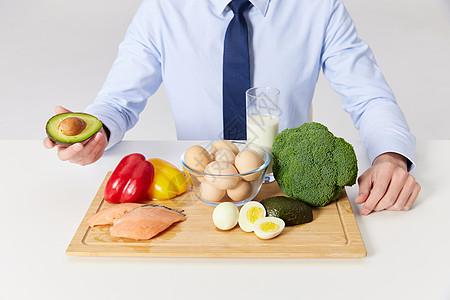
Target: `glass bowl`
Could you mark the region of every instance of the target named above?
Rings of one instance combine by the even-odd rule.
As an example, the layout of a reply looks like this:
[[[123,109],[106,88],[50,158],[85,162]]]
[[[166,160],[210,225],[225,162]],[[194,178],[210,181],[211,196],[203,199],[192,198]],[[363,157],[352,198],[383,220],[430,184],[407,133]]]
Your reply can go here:
[[[195,170],[186,164],[186,150],[181,157],[181,163],[190,187],[198,199],[211,206],[216,206],[223,202],[233,202],[236,206],[240,206],[252,200],[258,193],[263,183],[272,156],[263,148],[257,145],[243,141],[229,141],[238,147],[240,153],[242,150],[252,150],[260,158],[261,164],[258,168],[244,173],[228,175],[224,174],[220,174],[220,168],[218,168],[219,172],[208,173]],[[197,145],[205,149],[211,157],[215,157],[211,153],[211,147],[215,141],[202,143]],[[243,158],[241,157],[241,163]]]

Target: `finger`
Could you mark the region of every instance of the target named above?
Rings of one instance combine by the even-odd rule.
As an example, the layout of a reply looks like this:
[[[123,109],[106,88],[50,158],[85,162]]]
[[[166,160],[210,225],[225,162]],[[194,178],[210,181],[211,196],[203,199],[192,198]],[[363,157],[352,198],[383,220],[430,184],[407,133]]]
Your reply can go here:
[[[410,194],[411,188],[412,190],[412,185],[415,180],[413,178],[413,182],[409,182],[409,187],[407,182],[409,177],[407,171],[402,169],[398,169],[392,176],[392,178],[388,188],[384,196],[380,200],[374,208],[374,211],[380,211],[388,208],[392,206],[397,202],[398,198],[403,190],[405,194],[405,201]]]
[[[92,163],[96,161],[97,154],[102,150],[104,143],[104,139],[101,133],[97,133],[87,144],[86,143],[82,152],[79,153],[82,158],[78,163],[82,165],[87,165]]]
[[[100,132],[96,135],[95,139],[98,139],[98,146],[96,149],[96,151],[93,151],[93,162],[97,161],[103,154],[104,150],[106,147],[106,139],[104,135]]]
[[[407,202],[412,193],[413,193],[416,181],[415,180],[413,176],[409,175],[395,202],[392,206],[386,208],[384,209],[391,210],[402,210]]]
[[[106,147],[102,147],[100,151],[98,152],[94,158],[94,162],[100,159],[104,153]]]
[[[67,161],[76,162],[77,158],[79,160],[78,154],[84,149],[84,146],[80,143],[76,143],[68,147],[58,147],[58,155],[59,159],[63,161]]]
[[[370,192],[370,194],[362,208],[361,213],[361,214],[366,215],[367,215],[371,212],[372,212],[375,207],[385,194],[389,186],[390,181],[390,177],[386,176],[378,176],[378,180],[374,182],[372,189]]]
[[[411,209],[411,208],[418,196],[420,192],[421,188],[421,186],[416,181],[413,191],[407,201],[403,209],[403,210],[407,210]]]
[[[51,141],[48,137],[47,137],[43,139],[43,146],[47,149],[51,149],[55,147],[55,143]]]
[[[361,193],[361,191],[355,199],[354,202],[357,204],[361,204],[365,202],[366,202],[370,194],[368,193]]]
[[[359,190],[358,196],[356,197],[354,202],[357,204],[360,204],[365,202],[369,196],[370,195],[370,191],[372,187],[372,182],[370,178],[370,176],[365,176],[364,174],[360,176],[358,180]]]
[[[71,111],[61,106],[56,106],[55,109],[55,113],[57,114],[66,113],[70,113]]]

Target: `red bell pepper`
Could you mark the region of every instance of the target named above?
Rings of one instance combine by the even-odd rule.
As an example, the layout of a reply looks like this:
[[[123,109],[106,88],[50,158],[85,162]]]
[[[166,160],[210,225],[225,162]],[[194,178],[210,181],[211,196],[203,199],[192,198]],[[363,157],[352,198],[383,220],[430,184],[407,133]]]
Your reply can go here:
[[[121,160],[111,175],[106,184],[104,194],[105,200],[110,203],[120,203],[138,202],[144,199],[150,184],[152,183],[154,175],[154,166],[148,161],[145,158],[142,154],[134,153],[126,156]]]

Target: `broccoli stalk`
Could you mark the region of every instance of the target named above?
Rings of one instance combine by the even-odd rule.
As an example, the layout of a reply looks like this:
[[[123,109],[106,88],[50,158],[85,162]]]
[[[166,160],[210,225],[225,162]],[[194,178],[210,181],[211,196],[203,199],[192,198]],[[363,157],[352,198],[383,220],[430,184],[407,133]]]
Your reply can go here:
[[[345,186],[350,186],[356,183],[358,169],[356,156],[353,147],[343,139],[336,137],[323,125],[319,123],[311,122],[296,128],[285,129],[277,135],[272,147],[273,165],[273,174],[283,192],[287,195],[300,200],[312,206],[324,206],[337,199]]]

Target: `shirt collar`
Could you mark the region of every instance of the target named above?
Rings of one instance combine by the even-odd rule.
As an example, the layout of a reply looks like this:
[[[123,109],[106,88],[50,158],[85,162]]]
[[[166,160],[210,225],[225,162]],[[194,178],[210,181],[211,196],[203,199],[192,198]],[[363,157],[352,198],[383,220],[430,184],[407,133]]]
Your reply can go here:
[[[229,0],[212,0],[213,9],[215,13],[219,16],[223,14],[225,9],[231,1]],[[253,5],[255,7],[259,10],[264,17],[265,17],[269,6],[270,0],[249,0]]]

